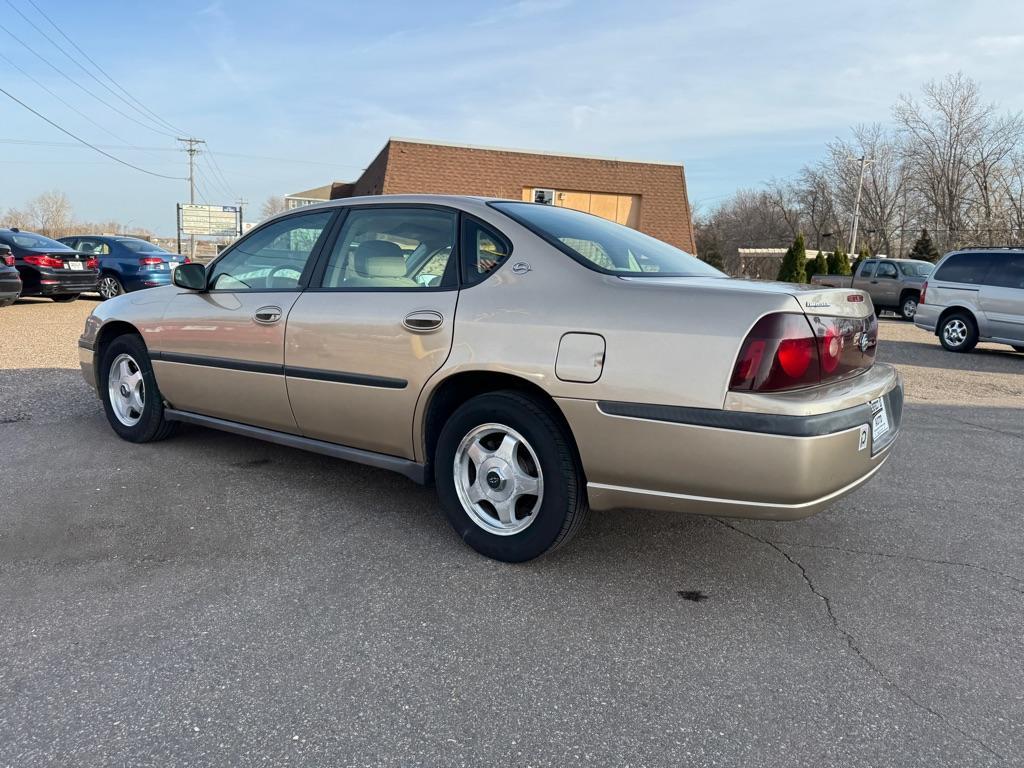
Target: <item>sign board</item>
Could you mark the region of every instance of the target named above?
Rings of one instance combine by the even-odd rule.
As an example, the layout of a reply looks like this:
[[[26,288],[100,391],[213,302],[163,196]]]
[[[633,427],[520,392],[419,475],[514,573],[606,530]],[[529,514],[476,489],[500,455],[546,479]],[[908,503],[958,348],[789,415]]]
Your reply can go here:
[[[235,237],[241,234],[241,213],[239,208],[234,206],[203,205],[193,204],[179,204],[178,209],[180,234],[191,235]]]

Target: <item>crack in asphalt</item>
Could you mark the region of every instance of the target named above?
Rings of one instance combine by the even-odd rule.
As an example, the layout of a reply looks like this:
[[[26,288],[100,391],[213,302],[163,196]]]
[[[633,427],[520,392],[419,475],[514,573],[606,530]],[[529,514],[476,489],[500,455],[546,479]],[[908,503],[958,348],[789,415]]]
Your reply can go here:
[[[979,570],[1019,584],[1024,585],[1024,579],[1005,572],[975,563],[928,558],[914,555],[882,552],[834,546],[783,541],[776,541],[772,543],[782,546],[828,550],[852,554],[865,555],[898,560],[907,560],[929,564],[961,567]],[[1011,590],[1024,595],[1024,589],[1010,586]]]
[[[988,431],[993,433],[1008,436],[1020,440],[1024,440],[1024,434],[965,420],[954,417],[947,414],[942,414],[942,419],[955,422],[965,426],[970,426],[981,430]]]
[[[867,668],[873,672],[886,684],[902,697],[920,710],[929,714],[966,739],[974,743],[1002,762],[1006,762],[1006,758],[981,739],[966,732],[950,721],[941,713],[916,698],[890,678],[884,671],[863,652],[852,633],[843,627],[834,612],[830,598],[816,587],[806,568],[774,541],[756,535],[718,518],[711,518],[716,522],[725,527],[750,539],[773,549],[799,570],[804,582],[813,595],[820,599],[824,605],[829,620],[835,630],[845,641],[849,648]]]

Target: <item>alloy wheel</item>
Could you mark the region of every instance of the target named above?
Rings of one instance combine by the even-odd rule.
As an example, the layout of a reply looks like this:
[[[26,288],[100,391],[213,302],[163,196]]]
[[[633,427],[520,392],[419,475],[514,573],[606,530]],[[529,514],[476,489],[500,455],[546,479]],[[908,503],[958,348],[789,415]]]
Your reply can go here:
[[[965,322],[958,318],[954,318],[945,324],[942,331],[944,340],[951,346],[957,347],[962,345],[966,341],[969,331]]]
[[[108,377],[108,394],[111,407],[118,421],[126,427],[136,426],[142,417],[145,404],[145,385],[141,370],[132,355],[122,353],[115,358],[111,364]]]
[[[116,278],[107,275],[100,278],[98,290],[103,299],[109,299],[121,294],[121,287]]]
[[[456,491],[463,508],[474,523],[487,532],[502,536],[514,535],[528,528],[536,519],[543,500],[543,477],[538,458],[533,448],[521,434],[503,424],[487,423],[472,429],[460,442],[454,458],[454,475]]]

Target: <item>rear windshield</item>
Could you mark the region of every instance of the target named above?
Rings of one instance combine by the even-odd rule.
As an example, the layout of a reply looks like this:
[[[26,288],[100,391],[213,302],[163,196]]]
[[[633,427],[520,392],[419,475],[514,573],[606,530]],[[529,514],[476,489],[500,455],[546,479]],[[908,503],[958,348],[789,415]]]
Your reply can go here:
[[[569,209],[541,204],[502,201],[489,204],[537,234],[585,266],[599,272],[633,277],[698,276],[726,277],[723,273],[682,250],[632,229],[597,216]]]
[[[141,253],[145,252],[168,253],[166,250],[150,242],[136,239],[119,239],[118,242],[132,251]]]
[[[5,239],[23,248],[41,249],[62,251],[67,250],[71,250],[68,245],[35,233],[21,232],[12,232],[2,234]]]
[[[934,268],[933,264],[927,262],[917,261],[897,261],[896,263],[901,273],[905,276],[917,276],[926,277],[931,274]]]

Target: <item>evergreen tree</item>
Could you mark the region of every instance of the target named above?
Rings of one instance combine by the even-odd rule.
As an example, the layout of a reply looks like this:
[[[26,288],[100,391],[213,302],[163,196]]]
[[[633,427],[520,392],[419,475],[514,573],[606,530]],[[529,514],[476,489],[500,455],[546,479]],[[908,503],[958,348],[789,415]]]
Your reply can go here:
[[[717,240],[711,239],[703,244],[703,248],[698,249],[698,258],[715,268],[724,271],[724,262],[718,245]]]
[[[828,273],[831,275],[850,275],[851,271],[848,257],[842,246],[837,245],[835,249],[828,257]]]
[[[798,233],[793,243],[784,255],[777,277],[779,281],[795,283],[803,283],[807,282],[806,271],[806,252],[803,233]]]
[[[908,258],[923,260],[935,263],[940,258],[940,254],[932,241],[926,228],[922,229],[920,237],[916,240],[910,253]]]
[[[825,275],[829,274],[829,268],[828,261],[824,253],[819,250],[815,259],[814,260],[811,274]]]
[[[856,274],[857,270],[862,262],[866,259],[871,258],[870,251],[866,245],[862,246],[855,261],[852,266],[851,271],[852,274]]]

